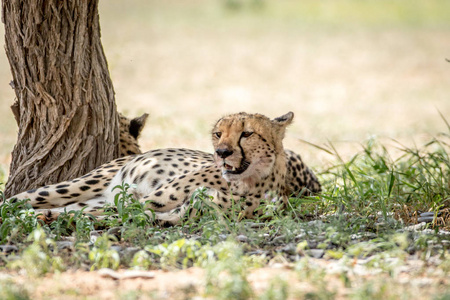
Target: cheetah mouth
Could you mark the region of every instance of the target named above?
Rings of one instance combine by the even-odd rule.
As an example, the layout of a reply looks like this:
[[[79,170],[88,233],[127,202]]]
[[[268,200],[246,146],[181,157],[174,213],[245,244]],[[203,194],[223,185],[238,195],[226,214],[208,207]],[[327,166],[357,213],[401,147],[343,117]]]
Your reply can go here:
[[[223,174],[230,174],[237,175],[241,174],[247,170],[250,164],[249,162],[245,161],[244,160],[238,168],[237,168],[227,164],[224,161],[223,166]]]

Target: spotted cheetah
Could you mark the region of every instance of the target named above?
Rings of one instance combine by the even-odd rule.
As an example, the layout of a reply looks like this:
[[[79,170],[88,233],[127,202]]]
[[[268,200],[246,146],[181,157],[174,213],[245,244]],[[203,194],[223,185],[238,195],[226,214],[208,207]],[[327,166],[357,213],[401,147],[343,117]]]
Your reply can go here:
[[[138,143],[138,139],[140,135],[142,130],[145,125],[148,114],[143,114],[142,116],[131,119],[127,118],[123,114],[119,113],[119,130],[120,134],[119,147],[119,157],[129,156],[127,155],[142,154],[140,147]]]
[[[151,150],[143,154],[121,157],[103,165],[82,177],[18,194],[11,198],[30,199],[33,207],[40,210],[49,210],[54,217],[58,212],[83,209],[94,215],[101,214],[103,206],[107,203],[113,203],[117,190],[113,188],[126,182],[133,187],[129,190],[138,201],[147,203],[145,207],[154,213],[155,222],[165,225],[173,225],[178,223],[188,210],[193,192],[200,187],[206,188],[206,192],[217,206],[225,210],[229,208],[235,203],[244,217],[251,218],[257,213],[262,200],[276,195],[282,203],[287,203],[289,194],[298,194],[305,190],[314,194],[320,191],[320,184],[311,170],[304,164],[299,156],[291,151],[284,151],[282,143],[286,128],[292,122],[294,114],[290,112],[272,120],[260,114],[249,114],[244,112],[226,116],[217,121],[212,131],[212,142],[215,150],[213,154],[195,150],[175,148]]]

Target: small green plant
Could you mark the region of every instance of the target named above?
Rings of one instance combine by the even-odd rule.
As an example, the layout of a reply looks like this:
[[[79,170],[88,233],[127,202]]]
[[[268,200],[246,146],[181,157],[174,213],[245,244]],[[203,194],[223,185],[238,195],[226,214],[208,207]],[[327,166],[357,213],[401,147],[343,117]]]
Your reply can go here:
[[[23,286],[16,284],[13,281],[9,280],[0,281],[0,299],[9,300],[26,300],[31,299],[28,292]]]
[[[196,220],[201,219],[202,216],[207,215],[215,221],[223,222],[226,217],[222,210],[212,201],[214,198],[207,193],[207,188],[201,187],[194,191],[190,199],[190,209],[186,213],[184,217],[188,224],[190,219],[194,219]]]
[[[142,270],[148,270],[152,265],[152,259],[148,252],[144,250],[142,250],[135,253],[130,264],[130,265],[133,269]]]
[[[186,268],[193,265],[196,260],[199,251],[201,247],[200,243],[196,241],[183,239],[180,239],[170,244],[165,243],[154,246],[146,246],[145,250],[156,255],[160,258],[160,266],[164,268]]]
[[[24,236],[30,234],[40,223],[34,210],[28,200],[19,200],[13,199],[4,202],[0,206],[0,244],[3,243],[23,240]],[[0,197],[4,198],[3,194],[0,190]]]
[[[206,295],[214,295],[215,299],[248,299],[253,297],[254,293],[250,284],[247,279],[248,265],[244,262],[242,248],[234,242],[227,241],[219,243],[209,249],[205,248],[203,257],[199,261],[200,265],[206,268],[207,273],[206,278]]]
[[[408,293],[404,294],[399,294],[398,291],[393,290],[389,283],[390,282],[382,282],[384,281],[378,282],[368,281],[360,287],[351,295],[350,299],[367,300],[373,300],[371,299],[380,300],[385,300],[383,299],[391,300],[398,299],[402,297],[406,299],[412,297],[412,295],[408,295]]]
[[[117,269],[120,263],[120,257],[117,251],[111,248],[112,244],[112,240],[115,240],[114,236],[108,235],[109,234],[104,234],[96,240],[92,249],[89,253],[89,259],[92,263],[91,270],[104,268],[108,268]]]
[[[142,203],[135,199],[129,191],[133,187],[125,182],[124,184],[120,185],[114,187],[113,190],[119,190],[114,199],[114,204],[117,210],[117,213],[123,224],[132,224],[138,227],[142,227],[147,226],[154,220],[154,212],[150,209],[146,207],[149,201]],[[153,215],[153,218],[150,216]]]
[[[289,285],[287,281],[279,277],[276,277],[270,281],[269,287],[265,290],[263,294],[258,297],[259,300],[283,300],[288,299],[289,293]]]
[[[68,212],[64,212],[59,215],[56,221],[51,224],[50,227],[52,229],[52,233],[56,235],[56,239],[58,239],[62,236],[66,236],[74,232],[78,240],[88,240],[90,236],[90,232],[95,229],[96,218],[91,214],[84,213],[84,207],[80,210],[73,210]]]
[[[47,235],[43,229],[38,226],[28,237],[26,240],[33,243],[27,247],[22,254],[19,260],[13,261],[10,264],[12,268],[25,270],[29,276],[38,276],[55,271],[61,271],[65,268],[61,257],[57,255],[57,247],[54,240],[47,237]]]
[[[303,299],[334,299],[336,294],[336,293],[330,286],[326,280],[326,273],[324,269],[319,267],[312,261],[308,257],[304,257],[299,260],[295,265],[295,269],[300,279],[305,280],[311,283],[314,287],[314,291],[311,291],[304,294]]]
[[[215,243],[219,241],[218,234],[231,231],[234,226],[235,222],[232,222],[228,217],[216,204],[212,202],[212,196],[207,194],[207,188],[202,187],[195,190],[190,200],[190,206],[183,219],[183,226],[188,227],[190,232],[195,232],[200,230],[202,233],[202,237],[211,242]]]

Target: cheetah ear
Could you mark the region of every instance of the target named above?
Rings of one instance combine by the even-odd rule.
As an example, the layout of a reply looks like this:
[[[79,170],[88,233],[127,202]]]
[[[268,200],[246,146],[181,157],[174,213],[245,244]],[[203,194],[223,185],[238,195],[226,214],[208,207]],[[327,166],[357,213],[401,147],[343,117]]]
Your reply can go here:
[[[279,125],[283,127],[285,127],[292,123],[293,117],[294,117],[294,113],[293,112],[289,112],[285,114],[272,120],[272,123]]]
[[[133,119],[130,121],[129,132],[133,137],[137,139],[145,125],[147,119],[149,115],[146,113],[141,116]]]

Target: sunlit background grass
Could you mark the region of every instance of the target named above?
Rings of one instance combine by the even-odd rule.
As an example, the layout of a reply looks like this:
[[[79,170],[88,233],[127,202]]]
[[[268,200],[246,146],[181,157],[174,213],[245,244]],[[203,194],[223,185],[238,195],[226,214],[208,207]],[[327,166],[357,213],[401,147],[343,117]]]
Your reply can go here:
[[[373,136],[396,139],[410,145],[427,140],[426,135],[433,135],[445,130],[445,125],[439,117],[438,110],[445,116],[450,116],[448,89],[450,81],[450,64],[444,60],[450,57],[450,17],[450,2],[445,0],[410,1],[402,0],[359,1],[353,0],[260,1],[256,0],[205,1],[199,0],[187,1],[109,0],[100,2],[100,16],[102,27],[102,38],[116,92],[116,101],[120,110],[131,116],[146,112],[151,114],[141,141],[144,149],[159,147],[187,147],[210,150],[209,129],[212,123],[223,114],[240,111],[259,112],[274,117],[292,110],[296,116],[295,124],[289,130],[286,141],[288,147],[303,154],[308,162],[319,169],[330,159],[328,155],[299,141],[299,137],[317,145],[332,141],[339,151],[352,155],[362,142]],[[0,51],[0,107],[3,113],[0,122],[0,167],[7,170],[11,151],[16,139],[16,124],[8,107],[13,103],[14,93],[8,84],[11,77],[5,53]]]

